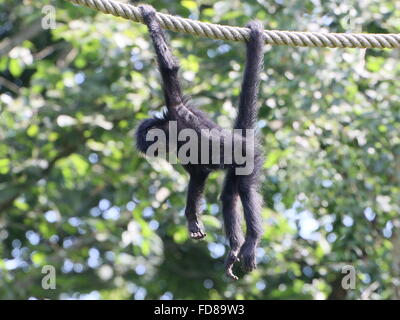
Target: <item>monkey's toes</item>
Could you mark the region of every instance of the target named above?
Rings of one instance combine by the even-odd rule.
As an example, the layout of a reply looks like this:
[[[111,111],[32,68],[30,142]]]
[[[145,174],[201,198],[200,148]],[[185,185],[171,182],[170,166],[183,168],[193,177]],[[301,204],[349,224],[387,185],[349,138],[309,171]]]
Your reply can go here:
[[[206,233],[201,230],[200,231],[194,232],[190,232],[190,237],[193,239],[197,240],[202,239],[206,237]]]
[[[190,236],[193,239],[200,240],[198,239],[203,239],[206,235],[206,233],[205,233],[197,220],[192,220],[188,221],[188,228]]]

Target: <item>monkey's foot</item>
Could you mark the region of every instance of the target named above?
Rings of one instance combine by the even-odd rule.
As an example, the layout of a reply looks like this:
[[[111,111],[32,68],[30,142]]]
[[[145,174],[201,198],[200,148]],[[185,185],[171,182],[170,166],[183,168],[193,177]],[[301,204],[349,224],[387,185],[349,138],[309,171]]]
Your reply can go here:
[[[239,259],[236,252],[234,252],[231,250],[228,255],[226,262],[226,273],[228,277],[234,280],[238,280],[239,279],[233,272],[233,267],[236,262],[239,262]]]
[[[193,239],[199,240],[205,238],[206,236],[206,234],[199,225],[200,224],[196,221],[192,222],[189,222],[189,228],[188,226],[190,237]]]
[[[204,238],[205,236],[206,238],[206,233],[201,230],[198,232],[190,232],[190,237],[193,239],[199,240]]]
[[[239,256],[240,256],[242,261],[243,267],[246,272],[250,272],[256,269],[256,262],[255,251],[255,247],[253,244],[247,245],[246,246],[246,242],[241,248]]]

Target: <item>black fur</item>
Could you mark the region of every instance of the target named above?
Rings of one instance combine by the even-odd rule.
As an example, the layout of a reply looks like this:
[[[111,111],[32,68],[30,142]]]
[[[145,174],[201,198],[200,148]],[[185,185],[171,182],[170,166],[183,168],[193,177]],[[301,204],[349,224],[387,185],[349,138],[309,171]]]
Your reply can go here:
[[[227,170],[226,176],[221,197],[223,215],[226,232],[231,248],[226,261],[226,272],[229,277],[237,279],[232,270],[234,263],[241,259],[246,270],[250,271],[256,268],[255,250],[262,235],[262,224],[260,212],[262,207],[261,197],[258,192],[260,171],[263,161],[260,150],[256,148],[254,156],[254,170],[248,175],[242,176],[235,173],[236,163],[227,165],[222,153],[220,165],[188,164],[183,166],[190,176],[187,199],[186,214],[190,236],[195,239],[205,238],[206,234],[199,223],[200,205],[206,180],[209,173],[213,170],[222,168]],[[209,119],[207,115],[189,103],[187,99],[183,96],[178,76],[179,65],[173,56],[167,43],[165,35],[156,18],[155,11],[151,6],[143,5],[141,9],[145,22],[148,27],[156,52],[159,67],[163,81],[163,87],[167,109],[163,117],[148,119],[142,122],[136,132],[138,150],[145,153],[151,144],[145,138],[148,131],[153,128],[161,129],[168,134],[168,121],[177,121],[178,131],[187,128],[193,129],[200,134],[200,129],[212,129],[223,130],[219,126]],[[247,43],[247,59],[240,99],[238,116],[235,125],[236,129],[254,129],[257,118],[257,98],[261,71],[264,57],[263,46],[263,28],[259,22],[253,21],[246,26],[251,29],[249,41]],[[245,220],[247,227],[246,238],[242,234],[240,214],[237,207],[239,198],[242,202]],[[246,136],[231,135],[234,144],[246,144]]]

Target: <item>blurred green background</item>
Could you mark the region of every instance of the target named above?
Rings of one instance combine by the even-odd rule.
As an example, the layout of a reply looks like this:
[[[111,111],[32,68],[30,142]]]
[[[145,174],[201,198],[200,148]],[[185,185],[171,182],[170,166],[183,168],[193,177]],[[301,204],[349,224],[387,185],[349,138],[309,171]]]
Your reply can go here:
[[[140,158],[134,147],[134,129],[142,118],[161,110],[164,104],[153,52],[145,26],[62,1],[0,0],[0,299],[68,299],[400,299],[400,145],[399,50],[322,49],[268,46],[261,86],[259,127],[266,156],[262,178],[262,192],[265,203],[263,218],[265,234],[257,254],[259,268],[251,274],[242,274],[238,283],[227,280],[222,266],[228,247],[224,234],[218,196],[223,178],[221,173],[213,173],[207,186],[203,220],[208,234],[205,241],[198,242],[188,239],[184,214],[185,194],[188,178],[184,171],[161,160]],[[284,1],[193,0],[147,1],[160,11],[210,22],[242,26],[251,18],[262,20],[266,29],[344,32],[400,33],[400,2],[391,0]],[[235,117],[245,53],[245,44],[210,40],[169,32],[173,49],[181,62],[184,86],[197,104],[222,126],[229,127]],[[44,265],[55,266],[57,274],[55,290],[44,290],[41,285]],[[44,4],[55,6],[56,29],[42,29],[41,24]],[[344,265],[354,266],[356,273],[356,289],[344,290],[341,285]]]

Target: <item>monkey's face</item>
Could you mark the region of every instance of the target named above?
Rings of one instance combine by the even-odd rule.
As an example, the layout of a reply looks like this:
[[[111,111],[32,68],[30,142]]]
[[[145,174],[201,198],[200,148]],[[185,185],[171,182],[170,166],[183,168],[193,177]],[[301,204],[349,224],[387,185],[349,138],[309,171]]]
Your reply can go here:
[[[162,130],[165,136],[168,136],[168,120],[164,118],[160,118],[154,117],[156,118],[151,118],[143,120],[138,127],[136,131],[136,144],[137,148],[141,153],[146,154],[150,146],[157,142],[157,136],[159,136],[156,129]],[[155,133],[153,137],[151,130]]]

